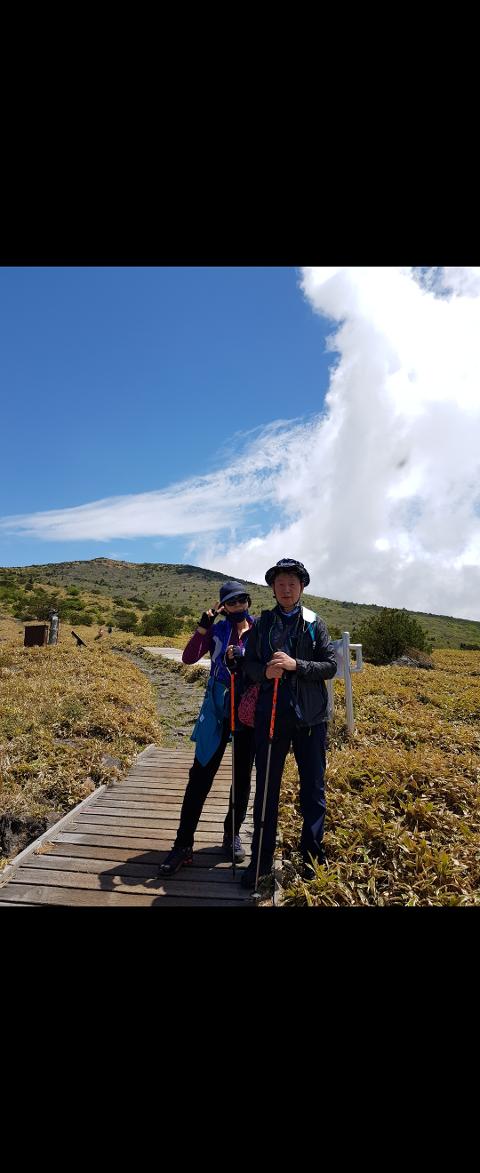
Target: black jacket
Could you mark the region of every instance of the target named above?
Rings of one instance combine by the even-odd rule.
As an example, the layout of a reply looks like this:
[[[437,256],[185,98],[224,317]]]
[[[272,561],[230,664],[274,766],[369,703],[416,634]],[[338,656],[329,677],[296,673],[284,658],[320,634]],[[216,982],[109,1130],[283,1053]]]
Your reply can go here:
[[[327,719],[328,696],[324,681],[333,678],[337,669],[334,647],[324,620],[303,606],[298,624],[295,656],[297,667],[295,672],[286,673],[296,709],[298,725],[303,727],[319,724]],[[273,689],[273,681],[265,678],[265,668],[273,653],[266,643],[266,634],[277,622],[279,614],[276,608],[262,613],[253,626],[247,639],[245,655],[242,666],[246,678],[250,681],[261,685],[258,708],[263,708],[262,702]]]

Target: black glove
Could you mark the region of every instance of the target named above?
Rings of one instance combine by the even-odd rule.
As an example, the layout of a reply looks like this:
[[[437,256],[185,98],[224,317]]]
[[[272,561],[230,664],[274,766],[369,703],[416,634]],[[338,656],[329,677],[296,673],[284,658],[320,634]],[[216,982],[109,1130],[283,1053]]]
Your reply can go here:
[[[213,623],[216,616],[215,613],[210,617],[205,610],[202,614],[197,626],[205,628],[209,628]]]
[[[233,646],[232,649],[233,659],[228,661],[229,666],[231,671],[235,672],[239,667],[244,655],[244,651],[243,647],[239,646]]]

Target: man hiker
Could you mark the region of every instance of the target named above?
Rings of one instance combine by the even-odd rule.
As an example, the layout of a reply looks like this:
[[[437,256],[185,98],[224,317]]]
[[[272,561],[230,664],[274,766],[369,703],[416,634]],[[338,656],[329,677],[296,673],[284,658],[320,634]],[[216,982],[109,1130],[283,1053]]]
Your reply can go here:
[[[255,888],[271,721],[274,681],[279,680],[269,771],[264,825],[261,845],[259,875],[267,874],[271,870],[275,846],[281,778],[288,749],[292,747],[298,768],[300,781],[300,805],[303,818],[300,846],[306,875],[312,859],[322,864],[325,860],[322,844],[325,813],[324,775],[326,762],[327,696],[325,681],[335,675],[337,667],[333,644],[324,621],[300,602],[304,589],[311,579],[303,563],[292,558],[283,558],[266,572],[265,580],[273,589],[276,605],[256,619],[248,638],[243,665],[244,677],[260,686],[255,715],[256,790],[254,805],[254,830],[251,861],[241,879],[242,887]]]

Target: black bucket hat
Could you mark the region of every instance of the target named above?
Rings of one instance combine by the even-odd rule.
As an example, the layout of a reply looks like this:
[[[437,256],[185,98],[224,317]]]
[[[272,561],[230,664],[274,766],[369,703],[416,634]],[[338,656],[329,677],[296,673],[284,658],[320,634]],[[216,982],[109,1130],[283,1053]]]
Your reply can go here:
[[[297,560],[290,558],[283,558],[267,571],[265,575],[265,579],[268,585],[272,585],[277,574],[284,572],[290,572],[296,574],[305,588],[310,583],[310,577],[304,565]]]

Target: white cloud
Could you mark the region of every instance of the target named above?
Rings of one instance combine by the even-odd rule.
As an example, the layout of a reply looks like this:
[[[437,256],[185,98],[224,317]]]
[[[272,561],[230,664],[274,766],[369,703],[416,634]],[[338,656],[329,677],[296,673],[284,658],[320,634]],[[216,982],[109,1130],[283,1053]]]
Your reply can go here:
[[[237,542],[228,549],[211,544],[198,549],[199,560],[260,580],[260,570],[287,553],[301,558],[310,568],[313,589],[329,597],[409,607],[480,619],[480,520],[478,510],[480,472],[480,269],[445,269],[421,276],[409,269],[392,268],[334,269],[308,268],[301,271],[301,288],[315,311],[333,320],[331,347],[339,353],[332,365],[326,416],[318,419],[308,435],[286,443],[289,449],[283,503],[287,516],[261,543]]]
[[[236,463],[220,453],[226,465],[203,477],[186,480],[161,491],[108,499],[74,508],[3,519],[0,530],[54,540],[111,540],[144,536],[189,536],[187,556],[199,564],[262,582],[265,568],[286,554],[299,557],[310,569],[313,591],[326,596],[480,618],[480,345],[480,269],[457,268],[419,273],[399,268],[304,269],[300,277],[301,290],[315,311],[332,321],[330,382],[323,411],[310,420],[275,421],[265,429],[236,435]]]

